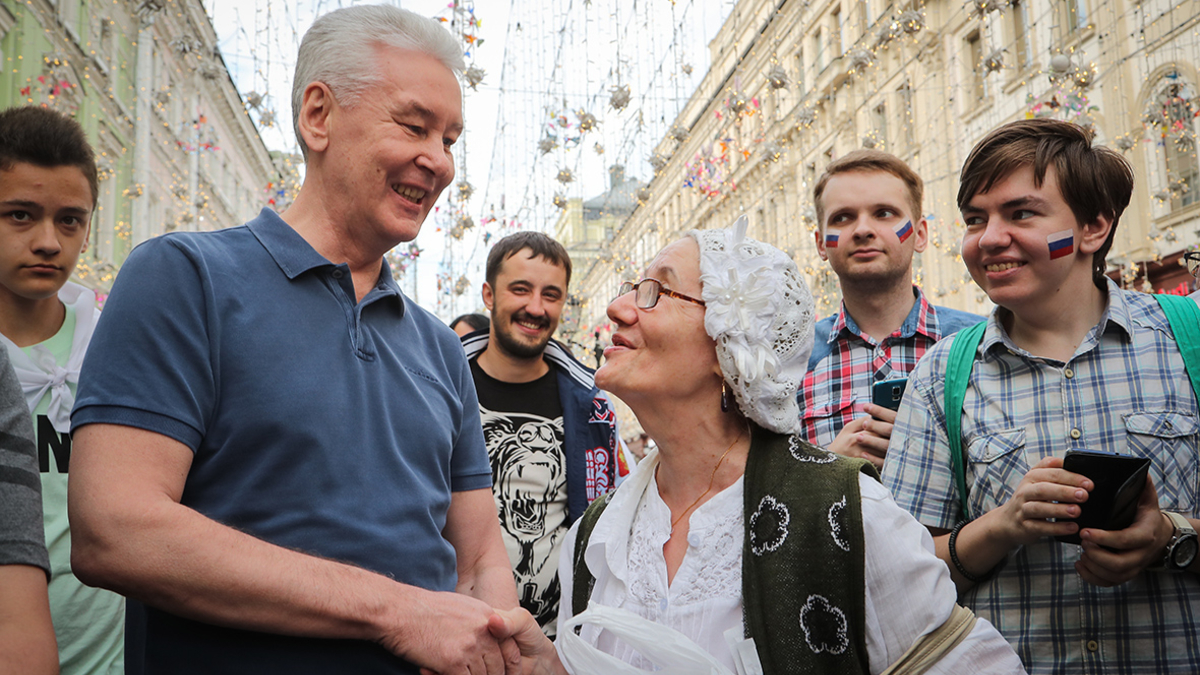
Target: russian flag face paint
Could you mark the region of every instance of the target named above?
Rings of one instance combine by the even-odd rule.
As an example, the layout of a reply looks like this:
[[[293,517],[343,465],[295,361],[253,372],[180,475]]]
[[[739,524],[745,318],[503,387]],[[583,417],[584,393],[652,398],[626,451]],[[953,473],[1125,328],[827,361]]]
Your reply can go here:
[[[913,233],[913,226],[911,220],[906,220],[905,222],[893,228],[901,243],[905,242]]]
[[[1051,234],[1047,237],[1050,255],[1052,260],[1067,256],[1073,254],[1073,230],[1068,230],[1070,229]]]
[[[837,233],[833,233],[827,232],[825,236],[825,244],[826,248],[836,248],[838,245],[839,236]]]

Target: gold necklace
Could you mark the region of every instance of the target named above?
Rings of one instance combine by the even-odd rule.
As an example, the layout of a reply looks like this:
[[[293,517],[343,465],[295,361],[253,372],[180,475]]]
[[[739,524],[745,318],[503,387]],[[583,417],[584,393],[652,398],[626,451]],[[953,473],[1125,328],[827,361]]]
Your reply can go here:
[[[715,475],[725,458],[742,436],[741,430],[738,435],[721,456],[710,477],[710,481],[707,489],[682,512],[675,520],[671,522],[671,532],[673,533],[676,526],[703,498],[711,492],[715,479]]]

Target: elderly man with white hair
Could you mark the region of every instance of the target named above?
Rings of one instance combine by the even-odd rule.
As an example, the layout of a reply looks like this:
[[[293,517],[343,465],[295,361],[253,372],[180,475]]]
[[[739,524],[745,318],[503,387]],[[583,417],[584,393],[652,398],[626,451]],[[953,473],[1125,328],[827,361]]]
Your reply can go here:
[[[470,370],[455,333],[401,293],[383,256],[398,243],[412,240],[454,171],[452,147],[462,132],[461,53],[453,38],[434,21],[392,6],[356,6],[324,14],[307,32],[300,47],[293,96],[295,131],[308,160],[304,184],[292,206],[280,215],[266,209],[247,225],[217,232],[174,233],[146,242],[132,252],[114,286],[84,364],[72,420],[75,438],[70,491],[74,570],[81,580],[128,595],[127,669],[131,673],[418,673],[503,673],[519,656],[511,639],[493,637],[497,609],[516,607],[516,594],[491,495],[491,477]]]

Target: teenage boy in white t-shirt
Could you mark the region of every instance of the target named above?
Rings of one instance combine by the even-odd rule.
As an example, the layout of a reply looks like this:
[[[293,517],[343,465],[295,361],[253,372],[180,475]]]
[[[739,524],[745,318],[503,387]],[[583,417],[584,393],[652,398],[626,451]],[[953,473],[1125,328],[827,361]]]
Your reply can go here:
[[[70,417],[81,363],[99,313],[92,290],[68,281],[87,243],[90,220],[96,204],[98,178],[93,152],[79,123],[61,114],[37,106],[0,111],[0,339],[5,345],[33,417],[42,487],[45,532],[51,567],[49,595],[62,675],[124,673],[124,598],[110,591],[84,586],[71,571],[67,503],[68,474],[71,446]]]

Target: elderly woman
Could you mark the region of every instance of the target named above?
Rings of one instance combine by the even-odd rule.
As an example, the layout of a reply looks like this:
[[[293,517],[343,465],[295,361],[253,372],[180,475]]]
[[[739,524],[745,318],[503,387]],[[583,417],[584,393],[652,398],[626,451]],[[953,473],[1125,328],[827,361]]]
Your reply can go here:
[[[779,250],[746,237],[744,217],[730,229],[696,231],[662,250],[637,284],[625,284],[607,312],[617,328],[595,381],[627,403],[658,446],[615,493],[597,502],[567,535],[560,564],[562,595],[557,653],[527,622],[515,628],[529,667],[545,672],[619,672],[594,666],[612,658],[639,668],[667,665],[647,657],[663,639],[661,626],[717,665],[701,672],[760,673],[1024,673],[1014,652],[991,625],[956,605],[955,588],[945,564],[935,557],[929,532],[893,502],[868,463],[839,457],[799,440],[795,394],[813,342],[813,301],[792,260]],[[588,622],[588,614],[616,607],[627,636],[621,639],[606,621]]]

